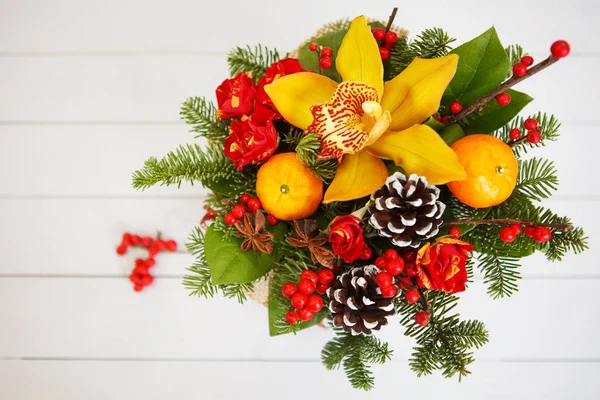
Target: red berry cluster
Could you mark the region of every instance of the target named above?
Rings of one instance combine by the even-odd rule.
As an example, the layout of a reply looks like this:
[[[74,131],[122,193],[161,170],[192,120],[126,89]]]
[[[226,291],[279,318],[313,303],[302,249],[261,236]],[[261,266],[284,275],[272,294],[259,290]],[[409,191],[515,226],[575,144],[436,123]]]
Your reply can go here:
[[[532,66],[534,62],[534,58],[528,55],[523,57],[522,56],[521,60],[515,63],[512,68],[513,72],[513,75],[519,77],[524,76],[527,72],[528,67]]]
[[[240,197],[240,204],[235,205],[230,212],[227,212],[224,217],[224,222],[229,225],[234,225],[238,219],[243,218],[246,213],[253,213],[261,209],[262,206],[260,200],[257,198],[253,198],[247,194],[242,194]],[[267,217],[267,221],[272,225],[277,224],[278,220],[277,218],[269,214]]]
[[[540,243],[544,243],[550,240],[552,236],[552,234],[549,228],[542,226],[535,226],[525,226],[524,231],[525,235],[531,238]],[[516,238],[523,230],[521,225],[515,223],[500,230],[500,238],[504,243],[509,243],[513,242]]]
[[[541,140],[541,128],[538,128],[538,121],[533,118],[529,118],[524,121],[524,127],[528,132],[526,138],[530,143],[535,144],[539,143]],[[521,137],[521,130],[518,128],[514,128],[509,132],[509,136],[511,140],[519,140]]]
[[[285,317],[290,324],[296,324],[299,320],[306,321],[312,319],[315,313],[320,311],[323,307],[323,299],[321,295],[325,294],[334,278],[334,273],[329,269],[325,268],[317,272],[310,270],[304,270],[301,274],[300,279],[297,286],[290,282],[285,283],[281,289],[284,296],[290,299],[292,305],[295,309],[288,312]],[[314,294],[315,290],[318,294]]]
[[[391,31],[386,31],[382,28],[373,28],[372,33],[377,42],[379,46],[379,50],[382,61],[385,61],[389,59],[391,54],[390,51],[395,44],[398,40],[398,36],[395,32]]]
[[[150,285],[153,281],[153,276],[149,274],[149,269],[155,266],[156,262],[154,258],[159,252],[166,251],[174,252],[177,248],[177,243],[173,240],[163,241],[160,237],[155,239],[151,237],[147,236],[142,237],[138,235],[127,233],[123,233],[121,244],[117,247],[116,251],[118,255],[125,255],[129,247],[144,248],[148,250],[148,259],[139,258],[135,260],[135,267],[129,277],[130,281],[134,284],[134,291],[139,292],[145,287]]]
[[[319,63],[320,67],[324,69],[328,69],[332,67],[333,63],[332,54],[333,56],[333,50],[328,47],[324,47],[320,46],[316,43],[311,43],[309,46],[309,50],[313,52],[317,52],[319,59]]]

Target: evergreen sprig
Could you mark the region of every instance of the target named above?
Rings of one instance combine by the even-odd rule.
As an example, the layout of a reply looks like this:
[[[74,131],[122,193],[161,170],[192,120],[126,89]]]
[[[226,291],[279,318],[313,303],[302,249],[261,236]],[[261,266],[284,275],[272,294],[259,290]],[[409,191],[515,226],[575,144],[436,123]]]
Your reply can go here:
[[[561,261],[564,256],[570,251],[577,255],[589,247],[587,236],[582,228],[573,226],[571,229],[562,231],[557,230],[553,232],[551,239],[546,246],[540,247],[549,261]],[[539,222],[547,224],[567,224],[571,225],[571,219],[567,217],[558,215],[549,210],[538,206],[537,211],[539,215]]]
[[[519,271],[520,266],[519,258],[501,255],[496,252],[494,247],[487,253],[479,253],[477,258],[478,264],[478,268],[484,275],[483,283],[489,286],[487,292],[494,299],[505,297],[510,297],[514,292],[518,291],[518,282],[522,277]]]
[[[196,137],[202,136],[209,140],[222,141],[229,135],[229,130],[230,120],[216,117],[217,109],[214,103],[203,97],[188,97],[182,104],[180,111],[180,117],[188,124],[192,126],[191,132],[197,133]]]
[[[267,68],[274,63],[279,61],[280,57],[277,50],[271,50],[259,44],[253,48],[249,46],[243,47],[237,47],[229,52],[227,59],[231,76],[234,76],[241,72],[249,72],[255,83],[264,75]]]
[[[362,335],[354,336],[337,328],[333,328],[337,336],[330,340],[324,347],[321,353],[322,362],[328,370],[338,369],[341,365],[353,388],[359,389],[367,391],[373,388],[374,384],[374,378],[369,364],[383,364],[391,359],[393,351],[388,348],[388,344],[382,342],[374,336],[370,336]]]
[[[513,45],[508,46],[505,50],[509,60],[509,65],[513,65],[521,60],[524,55],[525,55],[522,46],[521,46],[517,44],[513,44]],[[513,75],[512,74],[512,70],[511,68],[507,75],[507,79],[508,78]]]
[[[550,142],[557,140],[559,136],[558,132],[561,124],[557,118],[553,115],[548,115],[545,113],[539,112],[526,118],[536,118],[539,127],[541,127],[541,136],[542,140],[537,144],[533,144],[527,141],[521,141],[513,147],[514,155],[518,158],[533,148],[544,146]],[[505,142],[511,141],[510,136],[510,131],[515,128],[520,129],[525,134],[527,134],[523,126],[525,118],[518,116],[502,128],[494,132],[493,135]]]
[[[544,159],[532,158],[531,159],[519,161],[518,176],[515,191],[532,199],[538,201],[549,198],[558,187],[558,182],[557,171],[552,161]]]
[[[297,157],[322,180],[327,184],[331,183],[335,175],[337,168],[337,160],[333,159],[327,160],[319,160],[317,157],[321,150],[321,142],[319,138],[316,134],[312,133],[301,137],[296,147]]]

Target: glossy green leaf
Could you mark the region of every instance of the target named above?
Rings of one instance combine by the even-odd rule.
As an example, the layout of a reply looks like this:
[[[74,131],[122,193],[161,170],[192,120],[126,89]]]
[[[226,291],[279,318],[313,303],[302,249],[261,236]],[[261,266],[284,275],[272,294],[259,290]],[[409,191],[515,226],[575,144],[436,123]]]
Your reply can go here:
[[[427,121],[424,122],[424,125],[426,125],[432,128],[433,129],[438,133],[445,129],[446,126],[442,123],[437,121],[434,117],[430,117]]]
[[[488,106],[478,113],[474,113],[468,116],[467,120],[467,124],[464,129],[466,134],[484,133],[489,134],[509,123],[523,108],[533,100],[533,98],[524,93],[510,89],[506,91],[511,97],[511,102],[505,106],[501,106],[493,99]]]
[[[207,230],[205,236],[205,255],[211,274],[213,284],[235,284],[251,282],[263,276],[273,268],[277,255],[269,255],[261,252],[257,253],[250,251],[245,252],[240,249],[242,240],[234,237],[230,240],[224,240],[222,233],[215,230],[212,224]]]
[[[508,56],[497,35],[496,30],[492,27],[481,35],[451,51],[450,54],[459,54],[459,59],[456,74],[446,90],[442,99],[442,104],[447,106],[454,101],[458,101],[465,107],[471,104],[477,99],[491,91],[504,81],[510,69]]]
[[[464,137],[465,134],[461,126],[457,124],[453,124],[443,129],[439,134],[446,144],[450,146],[451,144]]]

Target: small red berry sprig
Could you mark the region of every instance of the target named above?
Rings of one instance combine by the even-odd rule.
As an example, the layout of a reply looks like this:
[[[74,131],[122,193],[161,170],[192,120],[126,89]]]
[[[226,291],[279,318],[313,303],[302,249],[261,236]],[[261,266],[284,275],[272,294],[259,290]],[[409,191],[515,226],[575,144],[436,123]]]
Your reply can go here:
[[[518,235],[522,232],[527,236],[539,243],[544,243],[549,241],[552,237],[552,229],[563,231],[568,231],[572,229],[571,224],[554,224],[536,223],[529,221],[513,219],[487,219],[479,220],[463,219],[465,220],[450,221],[445,223],[445,225],[452,225],[451,232],[455,225],[499,225],[504,226],[500,231],[499,236],[502,241],[506,243],[510,243],[514,241]]]
[[[333,54],[333,50],[330,48],[321,46],[316,43],[311,43],[309,46],[309,50],[316,53],[319,59],[319,63],[320,69],[327,69],[331,68],[333,64],[333,60],[332,58]],[[322,71],[319,72],[322,74]]]
[[[232,210],[224,215],[224,222],[228,225],[235,225],[238,219],[243,218],[246,213],[252,214],[262,209],[262,205],[259,199],[251,197],[250,195],[245,193],[240,196],[239,203],[233,206]],[[269,213],[267,216],[267,220],[270,225],[275,225],[278,223],[278,219]]]
[[[291,282],[284,283],[281,288],[282,293],[285,297],[290,299],[290,303],[294,309],[286,313],[285,318],[288,323],[293,325],[300,321],[308,321],[312,319],[316,313],[322,310],[324,302],[322,297],[330,287],[335,275],[331,269],[325,268],[317,272],[308,269],[303,271],[300,276],[300,279],[296,285]]]
[[[531,225],[523,227],[519,223],[514,223],[509,226],[501,229],[499,235],[501,240],[506,243],[510,243],[514,241],[520,233],[524,231],[525,235],[531,238],[539,243],[543,243],[547,242],[552,238],[552,234],[551,230],[547,227],[543,226],[535,226]]]
[[[399,8],[395,7],[392,12],[389,18],[385,28],[373,28],[372,33],[378,44],[380,54],[382,61],[386,61],[390,58],[391,54],[391,50],[398,40],[399,39],[397,34],[391,30],[398,9]]]
[[[511,140],[508,144],[513,147],[525,141],[527,141],[532,144],[538,144],[542,138],[542,134],[543,130],[541,126],[538,126],[538,121],[533,118],[527,118],[524,122],[524,129],[528,131],[526,135],[522,136],[522,131],[518,128],[514,128],[509,132],[509,136]]]
[[[116,253],[121,256],[125,255],[130,247],[147,249],[148,253],[148,259],[138,258],[135,261],[135,266],[132,272],[129,276],[129,279],[133,284],[134,291],[139,292],[152,283],[154,279],[149,270],[156,265],[155,256],[159,253],[165,251],[173,252],[177,250],[177,244],[175,240],[162,240],[159,234],[156,239],[149,236],[142,236],[126,232],[123,234],[121,244],[116,248]]]

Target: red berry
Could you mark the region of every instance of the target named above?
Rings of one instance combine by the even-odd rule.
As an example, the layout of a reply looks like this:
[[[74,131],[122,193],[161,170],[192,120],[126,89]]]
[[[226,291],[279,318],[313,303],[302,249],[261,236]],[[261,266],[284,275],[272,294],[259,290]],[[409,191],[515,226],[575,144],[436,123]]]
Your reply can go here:
[[[320,66],[324,69],[328,69],[332,67],[333,61],[331,57],[321,57],[319,61]]]
[[[148,249],[148,253],[150,257],[154,257],[156,255],[160,252],[159,248],[155,246],[153,246]]]
[[[444,115],[442,116],[441,117],[441,122],[443,122],[451,118],[451,116],[449,115]]]
[[[330,57],[334,54],[333,53],[332,49],[328,47],[324,47],[321,51],[321,56],[324,57]]]
[[[144,263],[148,268],[155,266],[156,262],[153,258],[149,258],[145,260]]]
[[[330,286],[330,284],[328,283],[317,282],[316,287],[316,292],[320,294],[326,294],[326,293]]]
[[[334,276],[333,272],[329,269],[326,268],[321,270],[318,273],[318,280],[319,282],[324,284],[328,284],[332,282],[334,278]]]
[[[509,104],[511,100],[511,98],[509,94],[507,93],[501,93],[496,97],[497,103],[501,106],[505,106]]]
[[[532,65],[533,65],[534,61],[533,57],[532,57],[528,55],[523,57],[522,57],[521,61],[524,65],[528,67]]]
[[[363,253],[360,257],[361,260],[369,260],[372,256],[372,251],[369,247],[365,247],[365,249]]]
[[[384,271],[380,272],[376,275],[375,280],[378,286],[381,288],[390,287],[388,286],[392,285],[393,279],[391,275],[387,272]]]
[[[541,140],[541,134],[538,132],[534,130],[530,131],[529,131],[527,135],[527,140],[532,144],[536,144],[540,142]]]
[[[375,264],[378,268],[383,269],[384,269],[386,265],[386,261],[384,257],[377,257],[375,260]]]
[[[287,313],[286,312],[285,318],[287,322],[293,325],[294,324],[298,322],[299,318],[299,316],[297,312],[292,310]]]
[[[149,274],[149,267],[145,265],[141,265],[134,268],[133,273],[142,276],[144,276]]]
[[[419,311],[421,312],[416,313],[415,317],[415,321],[418,325],[423,326],[427,325],[429,321],[430,315],[429,313],[424,311]]]
[[[142,280],[142,276],[138,274],[134,273],[133,273],[129,275],[129,280],[133,283],[137,285],[138,284],[142,285],[141,284]]]
[[[309,50],[313,52],[317,50],[318,46],[316,43],[311,43],[309,46]]]
[[[380,47],[379,50],[382,61],[385,61],[389,59],[390,57],[390,50],[384,47]]]
[[[314,312],[313,311],[308,309],[309,308],[301,308],[303,309],[298,309],[298,313],[300,320],[305,321],[307,321],[313,318],[314,314]]]
[[[391,285],[384,288],[381,288],[381,293],[384,297],[389,298],[396,296],[397,292],[398,291],[396,286],[392,285]]]
[[[229,225],[233,225],[237,222],[237,218],[231,213],[229,212],[225,214],[224,218],[224,222]]]
[[[267,220],[270,225],[276,225],[278,223],[278,219],[274,216],[270,214],[268,215],[267,216]]]
[[[152,283],[154,279],[152,275],[147,274],[143,276],[142,277],[142,285],[144,286],[148,286]]]
[[[412,262],[409,262],[405,264],[404,272],[409,276],[416,276],[418,273],[416,263]]]
[[[297,288],[293,283],[289,282],[288,282],[283,285],[282,285],[281,289],[282,293],[285,297],[290,298],[297,292]]]
[[[318,274],[316,272],[306,269],[308,270],[304,270],[301,274],[300,279],[307,279],[311,281],[316,284],[319,280]]]
[[[398,36],[395,32],[391,31],[388,31],[385,35],[384,40],[385,44],[390,47],[394,45],[398,40]]]
[[[166,249],[166,242],[160,239],[157,239],[154,244],[154,246],[158,248],[159,251],[162,251]]]
[[[374,37],[377,41],[383,40],[386,34],[384,29],[382,28],[373,28],[372,31],[372,33]]]
[[[524,231],[525,235],[529,237],[534,238],[536,229],[534,226],[526,226],[524,229]]]
[[[149,248],[153,243],[153,239],[150,237],[144,237],[141,239],[141,243],[143,247]]]
[[[406,262],[415,262],[417,258],[417,253],[418,252],[410,250],[412,251],[406,251],[404,254],[404,258]]]
[[[396,251],[393,249],[387,249],[384,254],[386,261],[387,261],[399,258],[398,257],[397,251]]]
[[[172,252],[177,250],[177,244],[175,240],[170,240],[166,242],[166,246],[167,250]]]
[[[323,300],[321,296],[316,294],[314,294],[309,296],[306,304],[306,308],[314,312],[320,312],[323,307]]]
[[[450,235],[456,238],[460,237],[461,233],[460,229],[458,227],[454,226],[452,226],[448,231]]]
[[[522,227],[521,225],[517,223],[514,223],[509,226],[517,235],[521,233],[522,231]]]
[[[307,295],[312,293],[315,291],[316,287],[316,283],[308,279],[301,279],[298,283],[298,290],[303,293]]]
[[[518,62],[513,65],[513,74],[518,77],[524,76],[527,72],[527,67],[524,63],[520,62]]]
[[[138,235],[132,235],[131,238],[131,243],[132,245],[136,245],[140,244],[141,240],[140,236]]]
[[[533,118],[529,118],[524,121],[524,128],[527,130],[534,130],[537,128],[538,124],[537,120],[536,120]]]
[[[509,134],[510,139],[515,140],[519,139],[521,135],[521,130],[517,128],[512,128]]]
[[[127,249],[127,247],[123,245],[121,245],[117,247],[116,252],[119,255],[124,255],[126,253]]]
[[[385,269],[390,275],[394,276],[398,275],[403,272],[404,266],[404,260],[401,258],[397,258],[392,260],[387,261]]]
[[[538,242],[543,243],[547,242],[551,239],[552,235],[551,230],[546,227],[537,227],[535,231],[534,236],[533,238]]]
[[[407,290],[404,294],[407,301],[411,304],[416,303],[420,298],[420,292],[414,289],[409,289],[411,290]]]
[[[249,194],[248,194],[245,193],[240,196],[240,202],[243,204],[247,204],[251,197]]]
[[[435,117],[434,115],[434,119],[438,122],[441,122],[442,120],[440,116],[436,115]]]
[[[126,232],[127,233],[124,233],[122,237],[122,241],[121,244],[126,246],[130,246],[132,244],[131,241],[131,234]]]
[[[139,292],[141,292],[143,290],[143,286],[140,282],[140,284],[135,284],[134,287],[134,291]]]
[[[299,292],[296,292],[291,298],[291,303],[294,308],[300,309],[304,308],[308,299],[307,295],[303,293]]]
[[[570,52],[570,46],[567,41],[562,40],[558,40],[551,45],[551,50],[550,48],[552,55],[553,56],[557,58],[562,58],[567,56]]]
[[[509,243],[513,242],[516,238],[516,233],[512,228],[508,227],[504,228],[500,231],[500,238],[503,242],[508,243]]]
[[[231,213],[236,219],[243,218],[243,217],[246,212],[245,206],[237,204],[239,205],[235,205],[232,210]]]
[[[255,198],[251,198],[250,200],[249,198],[247,205],[249,210],[253,212],[255,212],[261,209],[261,203],[259,199]]]
[[[451,103],[449,108],[452,113],[460,113],[462,110],[462,104],[457,101],[455,101]]]

